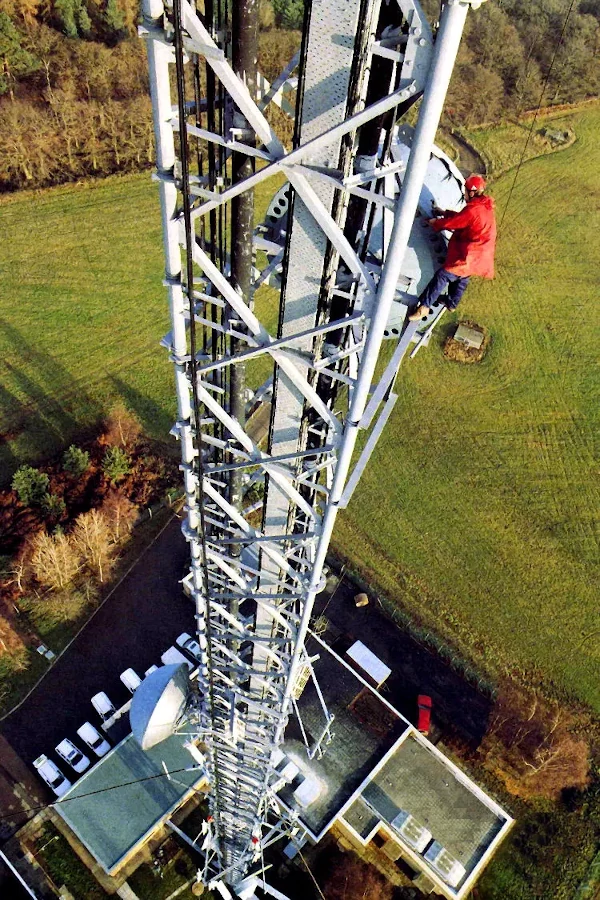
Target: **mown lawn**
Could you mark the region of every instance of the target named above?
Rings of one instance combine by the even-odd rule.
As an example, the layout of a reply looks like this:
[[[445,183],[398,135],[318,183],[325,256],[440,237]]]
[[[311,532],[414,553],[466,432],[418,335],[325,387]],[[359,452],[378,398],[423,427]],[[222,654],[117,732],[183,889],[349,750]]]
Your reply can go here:
[[[541,132],[547,131],[563,133],[567,143],[571,142],[574,123],[582,113],[571,111],[562,111],[541,114],[535,119],[523,119],[519,121],[507,122],[493,127],[475,128],[471,130],[461,129],[462,136],[475,147],[485,160],[489,174],[499,175],[518,165],[522,157],[527,161],[562,149],[560,143],[554,142]]]
[[[461,366],[442,357],[443,327],[428,349],[404,364],[397,385],[399,403],[347,511],[339,518],[334,545],[400,603],[492,667],[516,667],[600,708],[598,597],[598,515],[600,491],[594,444],[600,423],[598,351],[600,239],[597,216],[600,193],[600,110],[597,106],[571,117],[578,141],[568,149],[523,165],[500,233],[497,281],[472,283],[460,312],[491,331],[492,346],[480,366]],[[501,219],[514,178],[512,171],[492,186]]]
[[[140,415],[146,431],[155,439],[166,440],[176,414],[172,367],[158,342],[169,329],[167,293],[162,283],[164,269],[158,191],[148,173],[12,195],[0,199],[0,229],[5,236],[0,249],[0,483],[4,486],[20,463],[45,460],[93,427],[119,397]],[[256,192],[257,221],[264,216],[268,203],[281,182],[269,182]],[[257,305],[269,296],[267,287],[257,299]],[[253,367],[262,377],[264,366]],[[273,323],[276,328],[277,314],[274,310]]]

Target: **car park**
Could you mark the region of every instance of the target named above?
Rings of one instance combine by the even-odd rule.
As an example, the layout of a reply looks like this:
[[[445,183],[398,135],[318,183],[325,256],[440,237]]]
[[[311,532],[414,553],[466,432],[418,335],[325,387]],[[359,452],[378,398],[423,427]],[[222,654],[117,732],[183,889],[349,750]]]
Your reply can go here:
[[[78,773],[85,771],[89,766],[90,763],[89,758],[84,755],[69,739],[65,738],[55,748],[58,755],[74,769]]]
[[[99,692],[91,698],[91,702],[94,708],[101,718],[104,721],[112,716],[116,711],[114,704],[112,703],[105,692]]]
[[[431,720],[432,700],[430,696],[426,695],[418,695],[417,701],[418,709],[418,720],[417,727],[419,731],[426,736],[428,735],[431,724]]]
[[[106,739],[102,737],[95,727],[90,722],[85,722],[77,731],[78,737],[99,757],[104,756],[110,749],[110,745]]]
[[[52,761],[43,754],[32,763],[34,767],[40,776],[54,792],[59,797],[66,793],[72,785],[72,784]]]
[[[142,682],[142,680],[133,668],[128,668],[120,675],[120,679],[127,689],[128,689],[132,695]]]
[[[187,633],[180,634],[176,640],[176,645],[183,649],[196,659],[199,660],[201,656],[201,652],[199,643]]]

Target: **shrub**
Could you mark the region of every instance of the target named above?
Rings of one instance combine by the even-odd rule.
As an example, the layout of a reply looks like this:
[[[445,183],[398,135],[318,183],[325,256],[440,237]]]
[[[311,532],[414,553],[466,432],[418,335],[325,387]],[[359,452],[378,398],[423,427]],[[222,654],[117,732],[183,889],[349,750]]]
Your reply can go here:
[[[90,457],[87,451],[82,450],[75,445],[71,445],[65,452],[63,456],[63,467],[64,471],[75,477],[81,477],[88,468],[90,461]]]
[[[569,712],[555,703],[533,693],[527,693],[507,681],[502,687],[490,718],[487,733],[481,746],[487,768],[503,781],[509,792],[525,799],[537,798],[558,799],[564,790],[570,788],[584,789],[589,782],[590,752],[587,742],[571,733],[576,722]]]
[[[286,29],[301,29],[303,25],[304,11],[304,0],[274,0],[273,5],[277,24]]]
[[[259,0],[259,26],[262,31],[273,27],[275,20],[275,15],[272,3],[268,0]]]
[[[130,472],[130,460],[126,453],[119,447],[113,446],[108,449],[105,454],[102,466],[104,472],[113,483],[117,483]]]
[[[54,494],[48,493],[43,497],[40,505],[43,513],[46,517],[58,519],[63,517],[66,512],[66,505],[64,499]]]
[[[352,854],[341,854],[335,853],[324,888],[324,894],[327,900],[390,900],[394,892],[394,886],[371,865]]]
[[[49,480],[48,475],[30,466],[25,465],[20,467],[15,473],[12,480],[12,488],[17,494],[20,500],[24,505],[29,506],[40,505],[43,501],[48,492]]]

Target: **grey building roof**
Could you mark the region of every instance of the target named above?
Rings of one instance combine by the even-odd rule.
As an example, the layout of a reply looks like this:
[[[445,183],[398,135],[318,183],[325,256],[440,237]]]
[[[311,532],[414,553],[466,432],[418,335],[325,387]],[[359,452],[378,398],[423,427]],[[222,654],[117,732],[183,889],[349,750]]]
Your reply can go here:
[[[121,861],[169,815],[202,781],[202,774],[198,769],[187,771],[193,764],[193,759],[184,747],[182,735],[174,735],[149,750],[143,751],[130,734],[81,777],[77,782],[55,805],[56,810],[79,839],[108,874],[115,870]],[[172,778],[168,778],[163,767],[164,762]]]

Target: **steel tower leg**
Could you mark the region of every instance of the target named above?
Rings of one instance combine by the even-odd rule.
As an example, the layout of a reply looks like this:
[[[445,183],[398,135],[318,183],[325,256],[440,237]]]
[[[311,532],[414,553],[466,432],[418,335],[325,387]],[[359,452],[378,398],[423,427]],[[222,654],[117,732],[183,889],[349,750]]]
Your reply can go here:
[[[425,89],[408,165],[395,213],[393,230],[376,298],[358,378],[355,384],[344,437],[339,448],[336,470],[322,524],[322,528],[297,640],[300,649],[304,643],[316,595],[322,589],[323,569],[358,435],[360,422],[366,407],[380,349],[417,209],[420,194],[462,35],[468,9],[473,5],[471,0],[449,0],[443,10],[428,81]],[[298,648],[294,656],[284,700],[286,710],[300,665],[301,652]]]
[[[192,556],[189,584],[195,601],[201,655],[199,685],[211,698],[202,709],[199,736],[207,745],[207,769],[213,785],[216,868],[230,884],[239,882],[258,852],[271,794],[273,752],[282,739],[307,663],[304,645],[315,597],[321,586],[325,558],[350,471],[350,465],[432,147],[467,12],[477,0],[447,0],[432,56],[431,36],[416,0],[397,0],[406,26],[395,50],[383,49],[398,67],[398,77],[389,94],[368,107],[347,108],[347,61],[335,62],[325,82],[337,85],[336,112],[319,130],[315,123],[320,84],[313,71],[307,119],[313,126],[287,154],[243,80],[229,64],[188,0],[180,0],[186,53],[205,58],[256,137],[245,142],[235,131],[222,136],[180,120],[172,108],[169,66],[173,61],[169,30],[162,29],[163,4],[158,0],[144,0],[165,252],[172,331],[165,341],[174,362],[178,407],[177,436],[181,439],[187,518],[184,528]],[[187,241],[178,209],[173,128],[265,162],[263,167],[218,193],[204,190],[200,182],[182,188],[195,196],[192,221],[245,194],[270,175],[285,174],[299,200],[290,221],[290,246],[313,228],[318,239],[301,241],[296,267],[304,265],[316,284],[299,280],[290,295],[299,305],[274,336],[252,309],[246,269],[219,267],[193,236],[191,251],[207,285],[193,311],[195,325],[205,329],[210,339],[226,337],[229,351],[218,358],[199,354],[191,367],[186,328],[186,306],[181,274],[181,248]],[[376,277],[344,235],[339,211],[353,189],[351,177],[335,163],[343,158],[341,145],[352,147],[358,128],[423,91],[422,108],[397,205],[389,248],[376,289]],[[273,417],[275,437],[267,453],[250,438],[238,406],[221,390],[218,377],[260,355],[269,356],[276,368]],[[245,468],[261,473],[268,481],[266,528],[252,524],[230,487]],[[356,38],[350,20],[365,3],[350,11],[347,0],[329,0],[327,6],[315,3],[310,16],[316,44],[327,34],[334,55],[343,44],[332,8],[337,1],[348,20],[348,42]],[[323,378],[346,386],[350,400],[347,415],[334,409],[331,392],[320,391]],[[322,299],[330,289],[348,298],[348,314],[333,322]],[[348,286],[332,284],[324,260],[330,252],[345,263]],[[346,334],[332,358],[322,355],[322,344],[329,331]],[[363,71],[375,49],[371,32],[352,64]],[[222,320],[210,319],[204,309],[213,304],[223,310]],[[203,406],[196,422],[190,397],[193,389]],[[238,557],[236,547],[248,547],[254,555]],[[312,429],[313,444],[306,441],[306,431]]]

